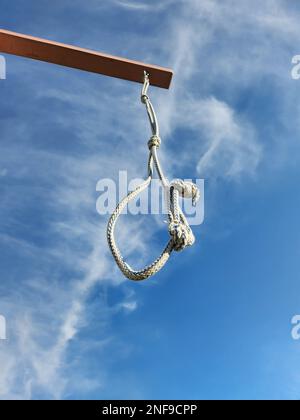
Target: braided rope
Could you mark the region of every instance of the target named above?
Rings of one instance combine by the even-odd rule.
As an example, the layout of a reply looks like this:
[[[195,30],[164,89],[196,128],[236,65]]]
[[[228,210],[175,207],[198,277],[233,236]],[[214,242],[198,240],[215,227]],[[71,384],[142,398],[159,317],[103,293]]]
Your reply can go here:
[[[122,199],[110,217],[107,228],[107,238],[109,247],[116,262],[121,271],[128,279],[136,281],[144,280],[157,273],[165,264],[169,258],[173,250],[180,251],[194,244],[195,238],[191,229],[179,205],[179,197],[188,198],[192,198],[194,205],[199,197],[199,192],[196,185],[191,182],[185,182],[182,180],[175,180],[171,183],[165,178],[158,158],[157,151],[161,144],[161,140],[159,134],[159,128],[155,112],[152,104],[147,93],[150,84],[148,75],[145,71],[144,78],[144,82],[141,97],[142,104],[145,104],[152,131],[152,135],[148,143],[149,150],[148,171],[148,178],[143,182],[134,190],[128,193],[126,197]],[[128,203],[149,187],[153,178],[153,165],[158,174],[160,180],[164,188],[165,198],[167,203],[169,224],[168,228],[170,236],[169,241],[160,255],[153,263],[138,271],[133,270],[124,260],[114,238],[114,234],[115,228],[118,218]]]

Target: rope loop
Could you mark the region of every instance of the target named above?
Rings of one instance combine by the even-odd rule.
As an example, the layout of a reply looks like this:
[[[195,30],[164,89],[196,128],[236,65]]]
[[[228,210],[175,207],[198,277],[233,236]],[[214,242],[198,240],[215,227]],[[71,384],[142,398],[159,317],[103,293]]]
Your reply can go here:
[[[141,102],[145,104],[152,132],[152,136],[148,142],[149,153],[148,166],[148,178],[144,181],[133,191],[123,198],[115,210],[110,217],[107,228],[107,238],[109,247],[116,262],[121,271],[128,279],[136,281],[144,280],[157,273],[165,264],[173,251],[181,251],[187,247],[194,244],[195,238],[191,229],[180,207],[179,198],[192,198],[194,206],[199,197],[199,192],[197,186],[191,182],[187,182],[177,179],[170,183],[165,177],[157,155],[157,150],[161,144],[161,139],[159,135],[159,128],[157,118],[153,106],[147,93],[150,84],[148,72],[144,72],[144,82],[141,94]],[[137,271],[132,269],[124,260],[116,243],[114,235],[115,228],[118,218],[128,203],[149,187],[153,178],[153,168],[154,166],[162,184],[168,209],[168,213],[169,223],[168,228],[170,239],[162,252],[154,262],[143,269]]]

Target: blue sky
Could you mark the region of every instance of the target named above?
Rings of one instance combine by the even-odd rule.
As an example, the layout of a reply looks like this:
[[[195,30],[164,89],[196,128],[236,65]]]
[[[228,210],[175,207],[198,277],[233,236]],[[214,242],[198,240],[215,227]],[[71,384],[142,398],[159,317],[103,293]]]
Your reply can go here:
[[[260,1],[168,0],[161,1],[109,0],[1,1],[0,27],[174,68],[175,75],[170,91],[153,88],[151,93],[160,121],[163,144],[160,152],[169,177],[205,178],[205,223],[193,229],[198,241],[193,248],[174,256],[165,269],[149,281],[137,284],[125,280],[116,268],[108,251],[105,236],[107,218],[96,214],[96,182],[102,178],[118,179],[118,171],[128,169],[131,178],[144,176],[147,157],[148,121],[139,100],[140,85],[7,55],[7,79],[0,81],[1,152],[0,157],[0,314],[6,315],[8,340],[0,342],[0,398],[5,399],[159,398],[232,399],[300,399],[300,343],[291,339],[291,318],[300,312],[299,256],[300,252],[299,220],[300,82],[291,78],[291,58],[300,52],[299,6],[289,1],[273,0]],[[154,217],[123,218],[120,243],[132,265],[138,265],[158,254],[166,240],[165,228]],[[151,237],[152,228],[161,229],[158,236]],[[182,145],[185,153],[177,154]]]

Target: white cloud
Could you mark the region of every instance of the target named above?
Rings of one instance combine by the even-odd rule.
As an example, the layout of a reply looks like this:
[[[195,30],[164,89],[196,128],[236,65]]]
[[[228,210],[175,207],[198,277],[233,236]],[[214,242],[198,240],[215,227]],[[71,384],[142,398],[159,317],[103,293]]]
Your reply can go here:
[[[149,132],[146,117],[138,99],[139,88],[118,83],[109,85],[110,91],[105,94],[97,84],[84,82],[74,74],[66,76],[66,83],[58,91],[50,77],[43,84],[39,79],[40,74],[23,75],[29,85],[35,83],[37,104],[32,111],[33,115],[39,112],[39,101],[61,101],[65,110],[57,115],[56,108],[46,117],[60,128],[79,137],[80,145],[86,154],[70,155],[64,150],[43,152],[36,140],[37,134],[33,129],[38,120],[35,116],[32,123],[21,121],[23,109],[16,111],[17,118],[5,134],[13,140],[8,148],[3,147],[0,164],[6,168],[0,174],[14,180],[16,186],[5,193],[1,214],[2,227],[9,222],[15,228],[29,199],[36,200],[36,195],[46,203],[44,209],[49,215],[48,225],[51,241],[43,248],[15,233],[1,232],[0,241],[22,256],[16,273],[12,266],[11,283],[1,287],[4,298],[0,301],[8,315],[8,325],[12,325],[11,340],[0,347],[0,394],[2,398],[33,398],[42,390],[52,398],[59,398],[72,389],[72,377],[64,379],[65,357],[69,346],[85,325],[88,312],[86,301],[91,291],[100,284],[119,285],[124,281],[108,253],[105,237],[105,221],[94,214],[96,202],[95,188],[98,177],[117,176],[118,170],[128,168],[136,177],[144,174],[147,156],[146,143]],[[240,2],[236,1],[190,0],[183,3],[182,15],[171,14],[173,2],[163,2],[163,7],[170,6],[164,23],[165,33],[153,31],[127,45],[127,49],[135,56],[136,51],[148,61],[160,61],[159,50],[163,62],[168,56],[169,64],[176,71],[171,91],[153,92],[154,104],[159,103],[158,115],[167,147],[161,149],[161,154],[168,172],[193,162],[200,175],[211,178],[225,176],[234,179],[255,174],[263,157],[262,141],[252,121],[236,109],[233,98],[241,87],[249,87],[259,77],[270,74],[285,82],[282,71],[284,60],[277,66],[270,66],[270,58],[276,61],[299,32],[294,16],[284,8],[282,2]],[[142,237],[151,229],[138,220],[134,225],[122,223],[118,238],[135,264],[143,264],[148,251]],[[125,295],[113,308],[103,305],[98,313],[105,323],[110,316],[121,309],[131,313],[139,307],[138,297]],[[172,135],[179,129],[187,129],[192,138],[185,136],[182,141],[183,151],[180,155],[172,151]],[[212,92],[220,77],[232,93],[225,99]],[[117,1],[134,12],[153,9],[147,3]],[[85,377],[86,386],[96,386],[91,378]],[[64,277],[60,270],[75,273]],[[36,187],[36,176],[44,187]],[[101,346],[104,339],[99,332],[98,340]],[[30,269],[24,270],[22,264],[32,265]],[[266,42],[270,37],[273,41],[272,47]],[[279,36],[281,42],[273,42]],[[156,10],[161,6],[155,2]],[[9,214],[16,208],[16,214]]]
[[[1,372],[0,392],[2,398],[31,398],[37,396],[37,389],[52,398],[60,398],[64,393],[65,387],[72,388],[72,379],[66,380],[63,375],[65,355],[66,350],[81,328],[85,326],[85,318],[88,312],[85,303],[90,291],[98,284],[118,285],[125,280],[116,269],[107,247],[105,235],[105,219],[96,214],[96,184],[99,176],[110,175],[111,168],[120,168],[123,164],[122,157],[117,155],[108,158],[104,153],[90,154],[85,157],[68,157],[58,151],[54,153],[36,150],[27,146],[27,150],[22,153],[22,147],[11,145],[9,153],[3,153],[2,157],[6,162],[14,179],[22,178],[21,188],[10,189],[1,219],[4,225],[8,222],[10,209],[24,210],[28,203],[27,196],[34,200],[32,182],[38,172],[41,176],[39,180],[41,184],[46,183],[48,189],[39,191],[39,201],[45,201],[45,210],[56,217],[49,217],[46,235],[56,238],[55,242],[51,242],[43,249],[11,233],[1,233],[1,240],[22,257],[27,266],[32,260],[32,266],[28,273],[24,272],[14,279],[5,293],[7,298],[1,300],[1,307],[7,311],[11,337],[0,349],[0,360],[6,367]],[[80,91],[77,97],[64,98],[67,103],[80,98],[78,105],[82,118],[68,122],[74,131],[84,131],[83,125],[89,125],[91,144],[94,136],[99,138],[99,132],[95,127],[100,123],[91,115],[86,117],[87,97],[94,98],[90,91],[85,95]],[[111,311],[122,309],[131,312],[138,306],[135,301],[124,295],[124,301],[117,302],[114,309],[101,307],[101,317],[110,316]],[[141,234],[132,226],[130,235],[126,235],[127,251],[139,248]],[[61,269],[72,270],[76,276],[64,279],[59,273]],[[98,109],[98,102],[91,100],[89,108],[96,113]],[[24,174],[23,165],[24,160],[31,163],[29,170]],[[135,157],[129,155],[126,164],[133,166]],[[43,267],[34,267],[37,261],[44,262]],[[110,111],[104,114],[104,107],[102,114],[104,123]],[[26,135],[30,138],[31,128],[29,123]],[[101,334],[96,338],[100,343],[103,338]],[[124,115],[121,101],[119,112]],[[123,235],[129,229],[124,224]],[[113,131],[108,122],[107,131]],[[59,274],[53,273],[56,265]],[[67,125],[63,118],[60,124]],[[18,302],[22,294],[21,307]],[[11,222],[17,223],[15,216]],[[58,173],[60,182],[56,183]],[[118,111],[115,103],[113,110]],[[18,289],[12,289],[14,283]],[[53,96],[50,90],[49,97]]]
[[[156,13],[165,9],[166,9],[176,2],[176,0],[167,0],[159,1],[155,0],[150,3],[148,2],[138,1],[116,0],[114,0],[114,3],[120,7],[134,11],[145,11],[153,13]],[[178,3],[182,0],[177,0],[177,4]]]
[[[131,301],[133,302],[126,302],[122,303],[122,307],[126,310],[130,312],[131,312],[137,309],[137,302],[135,301]]]
[[[223,102],[222,102],[211,96],[211,98],[195,101],[191,101],[185,106],[186,112],[186,117],[184,122],[191,129],[200,134],[205,146],[197,166],[198,173],[207,177],[225,177],[235,179],[243,175],[255,174],[258,165],[261,159],[262,153],[262,146],[257,142],[253,128],[248,124],[239,120],[233,109]]]
[[[300,32],[296,14],[288,8],[285,2],[270,0],[266,2],[238,2],[234,0],[227,2],[218,2],[211,0],[201,2],[190,0],[182,10],[182,16],[170,19],[167,30],[171,35],[166,47],[171,52],[170,67],[174,68],[175,76],[170,92],[159,92],[159,114],[165,145],[169,145],[167,153],[172,153],[172,139],[177,130],[184,128],[192,136],[183,142],[179,160],[176,153],[170,161],[174,162],[173,170],[190,162],[197,163],[201,176],[213,178],[223,176],[239,180],[241,176],[256,176],[260,170],[269,168],[273,170],[280,165],[285,165],[291,157],[290,149],[297,146],[296,137],[290,134],[291,126],[298,130],[299,108],[295,103],[297,96],[297,84],[291,85],[290,70],[291,51],[298,52],[296,40]],[[257,118],[249,114],[235,103],[240,94],[251,96],[251,91],[256,92],[269,83],[274,85],[274,93],[281,97],[278,119],[266,120],[264,126],[257,125]],[[271,126],[279,121],[288,134],[283,145],[281,136]],[[293,161],[297,160],[298,153],[293,153]],[[268,140],[268,149],[265,154],[264,146]],[[267,128],[272,137],[266,138]]]

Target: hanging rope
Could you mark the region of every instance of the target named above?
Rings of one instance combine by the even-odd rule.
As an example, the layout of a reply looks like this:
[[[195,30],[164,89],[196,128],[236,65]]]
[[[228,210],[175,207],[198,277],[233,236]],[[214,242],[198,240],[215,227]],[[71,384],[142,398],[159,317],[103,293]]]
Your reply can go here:
[[[191,198],[194,206],[199,198],[199,191],[194,183],[181,180],[174,180],[170,184],[164,175],[158,158],[157,151],[161,144],[161,139],[159,135],[159,128],[157,118],[152,104],[147,93],[150,83],[148,74],[144,71],[144,82],[141,95],[141,102],[145,104],[151,127],[152,135],[148,143],[149,150],[148,171],[148,178],[133,191],[130,192],[119,204],[111,216],[108,223],[107,230],[107,238],[110,249],[115,260],[122,273],[130,280],[138,281],[146,279],[155,274],[163,267],[169,258],[172,251],[180,251],[194,244],[195,238],[191,229],[180,207],[179,202],[179,197]],[[154,166],[163,187],[165,199],[168,211],[168,229],[170,236],[170,240],[158,258],[151,264],[139,271],[133,270],[124,260],[116,244],[114,236],[115,226],[119,216],[127,205],[132,200],[142,192],[148,188],[153,178],[153,168]]]

